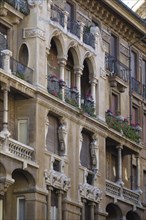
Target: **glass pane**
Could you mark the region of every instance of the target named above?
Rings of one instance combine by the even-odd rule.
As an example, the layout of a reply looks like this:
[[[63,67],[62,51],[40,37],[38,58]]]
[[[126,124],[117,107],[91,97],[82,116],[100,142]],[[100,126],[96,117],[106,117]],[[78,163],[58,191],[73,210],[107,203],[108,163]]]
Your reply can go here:
[[[18,198],[18,205],[17,210],[18,208],[17,213],[18,213],[17,216],[17,220],[25,220],[25,199],[23,198]]]
[[[22,120],[18,120],[18,141],[19,141],[25,144],[28,144],[28,120],[26,119]]]

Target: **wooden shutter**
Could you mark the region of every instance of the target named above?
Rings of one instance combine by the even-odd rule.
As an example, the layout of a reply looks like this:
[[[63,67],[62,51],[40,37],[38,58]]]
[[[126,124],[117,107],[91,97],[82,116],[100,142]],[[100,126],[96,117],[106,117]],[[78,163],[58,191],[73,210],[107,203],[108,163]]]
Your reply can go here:
[[[143,174],[143,201],[145,205],[146,203],[146,171],[144,171]]]
[[[110,51],[110,55],[111,55],[116,58],[117,56],[117,37],[113,35],[111,35],[111,40]]]
[[[137,187],[137,181],[136,183],[137,177],[137,167],[134,165],[132,165],[132,190],[135,190]]]
[[[4,101],[0,100],[0,132],[2,130],[3,126],[3,102]]]
[[[81,153],[80,157],[82,166],[84,166],[89,169],[91,169],[91,160],[90,145],[90,141],[91,143],[90,139],[90,135],[88,133],[82,132],[83,139]]]
[[[46,140],[47,149],[52,152],[56,154],[58,154],[58,144],[59,146],[58,141],[58,119],[55,117],[51,115],[48,116],[49,122],[48,131],[47,135]]]
[[[131,54],[131,76],[136,79],[136,67],[137,57],[136,53],[132,51]]]
[[[132,123],[134,124],[138,123],[138,109],[136,107],[132,107]]]

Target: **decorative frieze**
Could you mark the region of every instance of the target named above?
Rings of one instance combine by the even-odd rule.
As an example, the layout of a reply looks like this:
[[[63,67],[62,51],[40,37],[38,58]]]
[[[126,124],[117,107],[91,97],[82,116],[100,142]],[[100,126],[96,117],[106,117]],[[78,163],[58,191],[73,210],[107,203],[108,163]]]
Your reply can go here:
[[[45,40],[45,32],[39,28],[29,28],[31,29],[24,28],[23,31],[23,38],[33,38],[37,37],[43,40]]]
[[[83,183],[85,184],[80,184],[79,186],[79,190],[81,198],[83,198],[97,203],[100,202],[101,198],[102,200],[102,193],[98,188],[87,183]]]
[[[65,174],[54,170],[50,170],[50,171],[45,170],[45,181],[46,185],[51,186],[60,190],[64,191],[68,191],[71,185],[70,184],[70,178],[68,178]]]

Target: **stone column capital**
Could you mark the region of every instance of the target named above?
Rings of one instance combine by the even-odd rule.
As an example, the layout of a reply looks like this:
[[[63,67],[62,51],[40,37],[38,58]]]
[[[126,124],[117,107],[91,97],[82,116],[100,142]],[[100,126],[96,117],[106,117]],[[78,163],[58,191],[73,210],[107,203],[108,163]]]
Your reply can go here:
[[[66,64],[67,58],[65,57],[58,57],[58,63],[59,65],[64,67]]]
[[[117,149],[119,150],[120,148],[122,151],[123,147],[122,145],[117,145],[116,148]]]

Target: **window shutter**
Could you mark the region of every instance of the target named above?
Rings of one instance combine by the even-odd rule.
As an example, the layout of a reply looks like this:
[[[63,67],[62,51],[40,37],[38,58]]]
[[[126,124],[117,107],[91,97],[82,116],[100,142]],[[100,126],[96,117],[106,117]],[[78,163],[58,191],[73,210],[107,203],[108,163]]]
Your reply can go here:
[[[91,160],[90,145],[90,138],[89,134],[83,132],[82,135],[83,139],[81,152],[80,159],[81,157],[81,162],[82,166],[85,166],[86,168],[91,169]]]
[[[58,119],[55,117],[50,115],[48,116],[49,122],[48,131],[47,135],[46,140],[47,149],[52,152],[56,154],[58,154]]]
[[[116,94],[112,94],[112,99],[111,106],[111,110],[114,115],[116,115],[118,110],[118,96]]]
[[[3,125],[3,103],[0,99],[0,131],[1,131],[3,127],[2,123]]]
[[[146,145],[146,114],[144,114],[143,121],[143,141]]]

